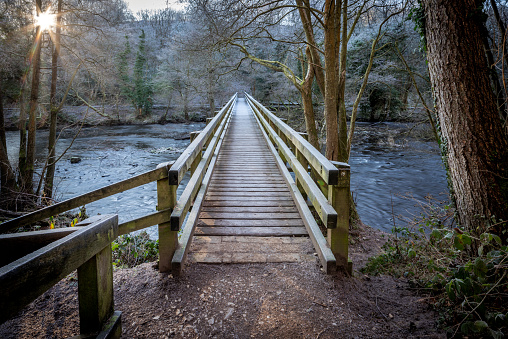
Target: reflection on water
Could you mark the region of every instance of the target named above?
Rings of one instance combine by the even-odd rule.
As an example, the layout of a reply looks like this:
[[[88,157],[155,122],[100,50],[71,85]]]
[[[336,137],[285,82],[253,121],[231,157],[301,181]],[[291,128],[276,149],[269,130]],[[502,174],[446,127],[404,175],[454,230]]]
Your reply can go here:
[[[388,231],[393,227],[392,214],[392,206],[395,215],[417,213],[414,201],[404,199],[397,195],[410,192],[414,198],[421,200],[429,193],[436,197],[447,191],[445,174],[437,147],[435,143],[399,138],[402,129],[400,124],[359,124],[350,162],[352,168],[351,187],[358,205],[358,210],[363,222],[377,228]],[[189,140],[179,140],[191,132],[202,129],[205,124],[196,123],[188,125],[179,124],[107,127],[84,128],[62,161],[58,163],[56,174],[56,199],[64,200],[119,181],[155,168],[160,163],[176,159],[189,144]],[[119,215],[120,222],[125,221],[155,212],[156,200],[156,182],[149,184],[106,198],[86,206],[89,215],[114,213]],[[47,154],[47,131],[38,131],[37,154],[38,168],[42,167],[41,163]],[[9,154],[11,161],[16,158],[19,145],[18,132],[7,132]],[[63,152],[70,144],[74,134],[70,131],[63,133],[57,145],[57,154]],[[70,164],[70,156],[78,156],[83,160],[76,164]],[[156,227],[149,229],[150,236],[157,237]],[[178,195],[183,189],[181,184]],[[184,184],[189,180],[185,177]]]

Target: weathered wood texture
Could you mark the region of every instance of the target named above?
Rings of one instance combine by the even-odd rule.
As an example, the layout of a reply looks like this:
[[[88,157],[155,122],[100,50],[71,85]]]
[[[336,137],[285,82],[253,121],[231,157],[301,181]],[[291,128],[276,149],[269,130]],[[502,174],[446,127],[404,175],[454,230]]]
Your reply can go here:
[[[261,114],[266,117],[270,124],[276,131],[281,136],[291,141],[295,148],[298,149],[307,160],[310,165],[319,173],[324,182],[331,185],[337,184],[338,178],[338,171],[332,164],[301,135],[285,124],[281,119],[277,117],[252,97],[246,94],[246,96],[254,106],[258,108]]]
[[[116,183],[106,186],[73,198],[61,202],[8,221],[0,224],[0,233],[24,226],[32,223],[84,205],[124,191],[158,180],[164,179],[168,177],[168,169],[174,162],[169,162],[160,165],[155,169]]]
[[[76,231],[81,229],[81,227],[70,227],[68,228],[64,228],[49,230],[26,232],[0,235],[0,267],[8,264],[49,244],[66,236]]]
[[[270,149],[276,158],[278,166],[295,200],[317,252],[324,267],[327,272],[333,271],[337,265],[352,273],[352,264],[348,257],[349,206],[350,192],[349,184],[350,172],[350,165],[343,163],[332,163],[322,156],[316,149],[302,141],[302,137],[247,94],[248,102],[267,141]],[[321,219],[328,229],[327,242],[323,237],[308,207],[304,197],[310,202]],[[291,177],[286,166],[288,164],[293,171],[295,179]],[[309,163],[311,167],[309,176],[308,169]]]
[[[190,169],[192,164],[196,158],[202,154],[203,147],[205,147],[211,139],[214,134],[216,129],[221,123],[225,117],[229,109],[235,103],[236,97],[236,93],[213,119],[207,120],[207,125],[195,138],[187,148],[180,156],[171,167],[168,174],[170,185],[178,185],[181,181],[186,172]]]
[[[86,300],[90,302],[80,306],[80,316],[83,320],[80,327],[85,333],[96,332],[101,329],[98,323],[104,324],[112,314],[113,308],[112,268],[111,259],[111,242],[118,236],[118,215],[104,215],[93,218],[93,222],[87,227],[83,227],[61,239],[53,242],[44,247],[9,264],[0,268],[0,324],[11,317],[71,272],[82,266],[80,275],[79,283],[85,282],[80,288],[85,290],[80,292],[80,300]],[[97,273],[101,276],[99,280]]]
[[[286,183],[282,177],[271,152],[256,121],[244,99],[239,98],[214,168],[200,214],[195,233],[197,241],[191,246],[190,261],[217,263],[288,261],[314,260],[312,246],[303,222]],[[298,246],[289,246],[291,240],[296,236],[301,238]],[[230,240],[242,238],[241,242]],[[203,241],[208,242],[204,247]]]

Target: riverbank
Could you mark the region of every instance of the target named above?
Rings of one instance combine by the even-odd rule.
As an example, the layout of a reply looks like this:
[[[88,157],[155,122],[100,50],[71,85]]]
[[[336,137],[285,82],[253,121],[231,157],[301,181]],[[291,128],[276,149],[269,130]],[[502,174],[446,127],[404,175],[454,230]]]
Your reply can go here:
[[[181,277],[159,274],[154,267],[154,263],[148,263],[129,269],[116,269],[114,275],[115,309],[122,311],[123,338],[202,338],[208,337],[239,338],[405,338],[412,337],[445,338],[444,334],[435,328],[435,315],[425,302],[425,298],[411,290],[405,280],[384,276],[368,276],[358,272],[367,258],[379,252],[384,239],[380,231],[366,227],[356,235],[357,242],[349,248],[355,269],[353,277],[324,274],[317,263],[236,264],[222,265],[189,264]],[[78,334],[79,326],[76,276],[71,274],[27,307],[15,318],[0,326],[0,337],[35,338],[62,338]]]
[[[76,126],[81,125],[85,127],[104,126],[139,125],[176,123],[205,122],[208,115],[207,107],[194,107],[190,108],[188,114],[190,119],[186,119],[182,109],[178,107],[165,107],[159,106],[153,109],[149,115],[144,116],[140,116],[132,106],[128,105],[110,105],[100,106],[64,106],[58,116],[58,125],[60,129],[70,126]],[[4,108],[5,122],[5,129],[9,131],[18,130],[19,108]],[[47,129],[49,126],[49,112],[42,110],[38,113],[37,124],[37,129]]]

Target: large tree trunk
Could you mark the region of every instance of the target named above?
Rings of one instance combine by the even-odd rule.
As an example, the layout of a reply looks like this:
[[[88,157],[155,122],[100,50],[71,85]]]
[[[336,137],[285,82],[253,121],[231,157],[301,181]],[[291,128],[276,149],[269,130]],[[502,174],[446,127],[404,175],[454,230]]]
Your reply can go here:
[[[0,199],[0,206],[5,209],[9,209],[11,207],[9,203],[13,200],[9,198],[14,193],[16,184],[15,181],[15,176],[9,161],[8,156],[7,150],[5,129],[4,120],[3,98],[2,81],[0,76],[0,179],[1,193],[2,199]]]
[[[337,14],[335,1],[331,0],[327,0],[325,4],[324,19],[324,56],[326,64],[325,67],[325,91],[324,95],[326,130],[326,157],[330,160],[337,161],[339,157],[338,151],[339,149],[338,112],[338,102],[337,98],[339,92],[337,71],[338,63],[338,36],[337,32],[341,32],[337,25],[340,25],[340,19]]]
[[[35,161],[36,116],[38,104],[40,76],[40,61],[42,37],[42,32],[40,26],[37,26],[35,41],[34,42],[35,46],[33,59],[32,76],[32,83],[30,95],[30,105],[28,127],[28,137],[26,159],[26,163],[24,171],[24,190],[26,193],[33,194],[33,177]],[[39,15],[41,11],[41,0],[37,0],[36,2],[37,12]]]
[[[298,88],[301,94],[305,120],[307,134],[309,143],[317,149],[320,150],[319,142],[316,125],[312,97],[312,87],[313,81],[315,77],[315,68],[313,64],[312,59],[311,52],[309,47],[306,48],[307,66],[307,72],[301,87],[300,85]]]
[[[507,192],[508,188],[508,143],[502,129],[495,96],[490,85],[487,65],[482,42],[481,32],[475,0],[458,0],[454,1],[432,0],[423,0],[426,21],[425,26],[430,77],[433,87],[442,134],[442,140],[447,149],[449,173],[457,210],[459,223],[472,231],[481,226],[484,231],[487,226],[486,218],[495,217],[499,219],[508,220]],[[494,230],[501,235],[499,228]]]
[[[44,195],[48,198],[52,198],[54,181],[54,177],[56,165],[56,158],[55,154],[57,126],[58,106],[56,95],[58,72],[58,59],[60,51],[60,38],[61,26],[60,28],[62,5],[62,0],[58,0],[58,4],[56,22],[55,33],[53,40],[54,47],[52,57],[52,71],[50,95],[50,121],[48,147],[48,163],[44,185]]]

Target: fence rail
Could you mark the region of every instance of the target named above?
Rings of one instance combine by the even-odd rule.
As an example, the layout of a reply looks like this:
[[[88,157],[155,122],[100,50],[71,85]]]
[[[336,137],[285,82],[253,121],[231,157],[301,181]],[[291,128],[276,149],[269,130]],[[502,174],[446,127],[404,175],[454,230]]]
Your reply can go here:
[[[80,334],[85,335],[101,335],[105,337],[119,337],[121,332],[121,312],[114,312],[113,293],[112,254],[111,243],[118,236],[118,215],[105,215],[91,218],[81,223],[82,227],[77,228],[74,232],[60,239],[38,249],[0,268],[0,323],[7,320],[63,278],[77,269],[78,273],[78,292],[80,323]],[[9,240],[13,241],[17,237],[23,237],[23,234],[12,234]]]
[[[251,96],[245,93],[248,102],[275,153],[279,155],[282,161],[279,167],[285,178],[287,183],[293,190],[293,195],[321,261],[327,271],[333,270],[336,265],[346,268],[348,272],[352,272],[352,264],[348,257],[349,213],[350,185],[350,168],[348,164],[330,161],[317,150],[299,133],[294,130],[262,105]],[[308,207],[304,197],[308,199],[322,222],[327,229],[327,239],[325,240]],[[288,165],[294,173],[295,179],[290,176],[287,169]]]

